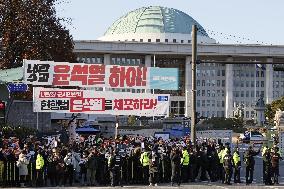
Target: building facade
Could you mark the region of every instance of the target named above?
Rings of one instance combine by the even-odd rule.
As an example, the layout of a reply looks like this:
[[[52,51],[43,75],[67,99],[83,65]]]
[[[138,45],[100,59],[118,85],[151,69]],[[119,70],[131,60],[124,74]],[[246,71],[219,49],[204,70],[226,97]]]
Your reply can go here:
[[[284,72],[274,70],[272,65],[284,63],[284,46],[235,45],[207,44],[198,44],[198,59],[202,61],[197,66],[197,110],[200,116],[207,117],[233,117],[233,112],[240,105],[244,105],[244,118],[249,119],[254,118],[254,106],[259,97],[263,96],[267,104],[284,95]],[[191,44],[165,43],[118,42],[90,41],[76,41],[75,46],[75,52],[77,53],[79,62],[90,63],[96,63],[126,65],[137,65],[157,67],[179,68],[179,90],[173,91],[163,91],[155,90],[155,93],[167,93],[171,94],[171,105],[170,112],[176,115],[190,117],[191,83]],[[136,89],[112,89],[115,91],[125,92],[144,93],[148,91]],[[255,62],[264,65],[261,68]]]

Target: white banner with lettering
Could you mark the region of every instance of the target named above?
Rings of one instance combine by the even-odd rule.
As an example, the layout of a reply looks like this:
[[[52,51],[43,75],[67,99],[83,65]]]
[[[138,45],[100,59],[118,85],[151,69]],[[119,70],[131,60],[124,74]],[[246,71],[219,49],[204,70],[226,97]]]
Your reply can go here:
[[[68,113],[102,114],[119,115],[153,116],[168,116],[169,112],[169,101],[170,95],[164,94],[131,93],[121,92],[102,91],[86,90],[65,89],[45,88],[35,87],[33,92],[33,106],[34,112],[45,112]]]
[[[67,86],[92,87],[120,88],[143,89],[178,90],[178,82],[179,77],[177,68],[156,68],[137,66],[106,65],[102,64],[88,64],[80,63],[58,62],[33,60],[24,60],[24,83],[36,86]]]

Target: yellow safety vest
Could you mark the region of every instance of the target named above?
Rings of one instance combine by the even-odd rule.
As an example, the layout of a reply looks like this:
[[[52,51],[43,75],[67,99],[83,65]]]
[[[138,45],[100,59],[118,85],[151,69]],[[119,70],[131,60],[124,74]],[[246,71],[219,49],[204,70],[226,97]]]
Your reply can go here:
[[[181,161],[182,165],[189,165],[189,155],[187,151],[185,150],[183,151],[182,152],[182,156]]]
[[[143,152],[145,153],[141,154],[140,163],[141,161],[142,166],[149,166],[149,160],[148,153],[147,152]]]
[[[223,150],[221,150],[218,154],[219,160],[222,165],[223,163],[222,156]]]
[[[39,154],[37,155],[36,164],[36,168],[37,170],[42,169],[44,165],[44,161],[43,157]]]
[[[240,162],[240,155],[236,152],[234,152],[233,157],[233,161],[235,165],[239,162]]]
[[[218,153],[219,160],[220,158],[220,163],[223,164],[225,155],[227,154],[228,149],[226,148],[222,150]]]

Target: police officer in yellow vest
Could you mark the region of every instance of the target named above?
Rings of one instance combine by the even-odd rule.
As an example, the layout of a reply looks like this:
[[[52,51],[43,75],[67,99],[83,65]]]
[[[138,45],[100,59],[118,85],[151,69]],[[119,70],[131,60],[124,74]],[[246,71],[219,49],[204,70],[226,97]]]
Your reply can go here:
[[[141,165],[142,163],[143,175],[143,183],[146,184],[148,183],[149,175],[149,162],[150,164],[149,154],[146,149],[143,149],[143,153],[141,154],[140,161]]]
[[[184,183],[188,182],[189,177],[188,172],[189,174],[189,155],[188,151],[186,147],[183,147],[181,162],[182,167],[181,174],[182,180]]]
[[[226,148],[222,145],[221,145],[219,150],[218,152],[219,162],[220,160],[219,169],[220,169],[219,173],[220,181],[221,179],[223,184],[225,180],[225,173],[223,165],[224,161],[224,156],[227,154],[228,148]]]
[[[233,155],[233,159],[234,175],[234,183],[241,183],[240,176],[241,161],[238,148],[235,148]]]
[[[36,183],[38,187],[39,187],[43,186],[43,182],[44,166],[45,164],[44,159],[42,155],[42,151],[40,149],[39,151],[36,158]]]

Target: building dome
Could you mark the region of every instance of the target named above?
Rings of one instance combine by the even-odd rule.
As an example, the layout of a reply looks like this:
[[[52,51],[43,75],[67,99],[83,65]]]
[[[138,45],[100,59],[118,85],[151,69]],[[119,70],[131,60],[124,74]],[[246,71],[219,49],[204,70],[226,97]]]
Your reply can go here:
[[[152,42],[165,42],[182,43],[186,43],[191,42],[191,37],[192,25],[197,25],[198,31],[198,42],[205,43],[215,43],[215,40],[211,39],[201,25],[191,17],[187,14],[183,12],[176,9],[157,6],[151,6],[149,7],[143,7],[130,12],[123,16],[113,23],[105,33],[103,37],[99,38],[99,40],[110,41],[129,41]]]

